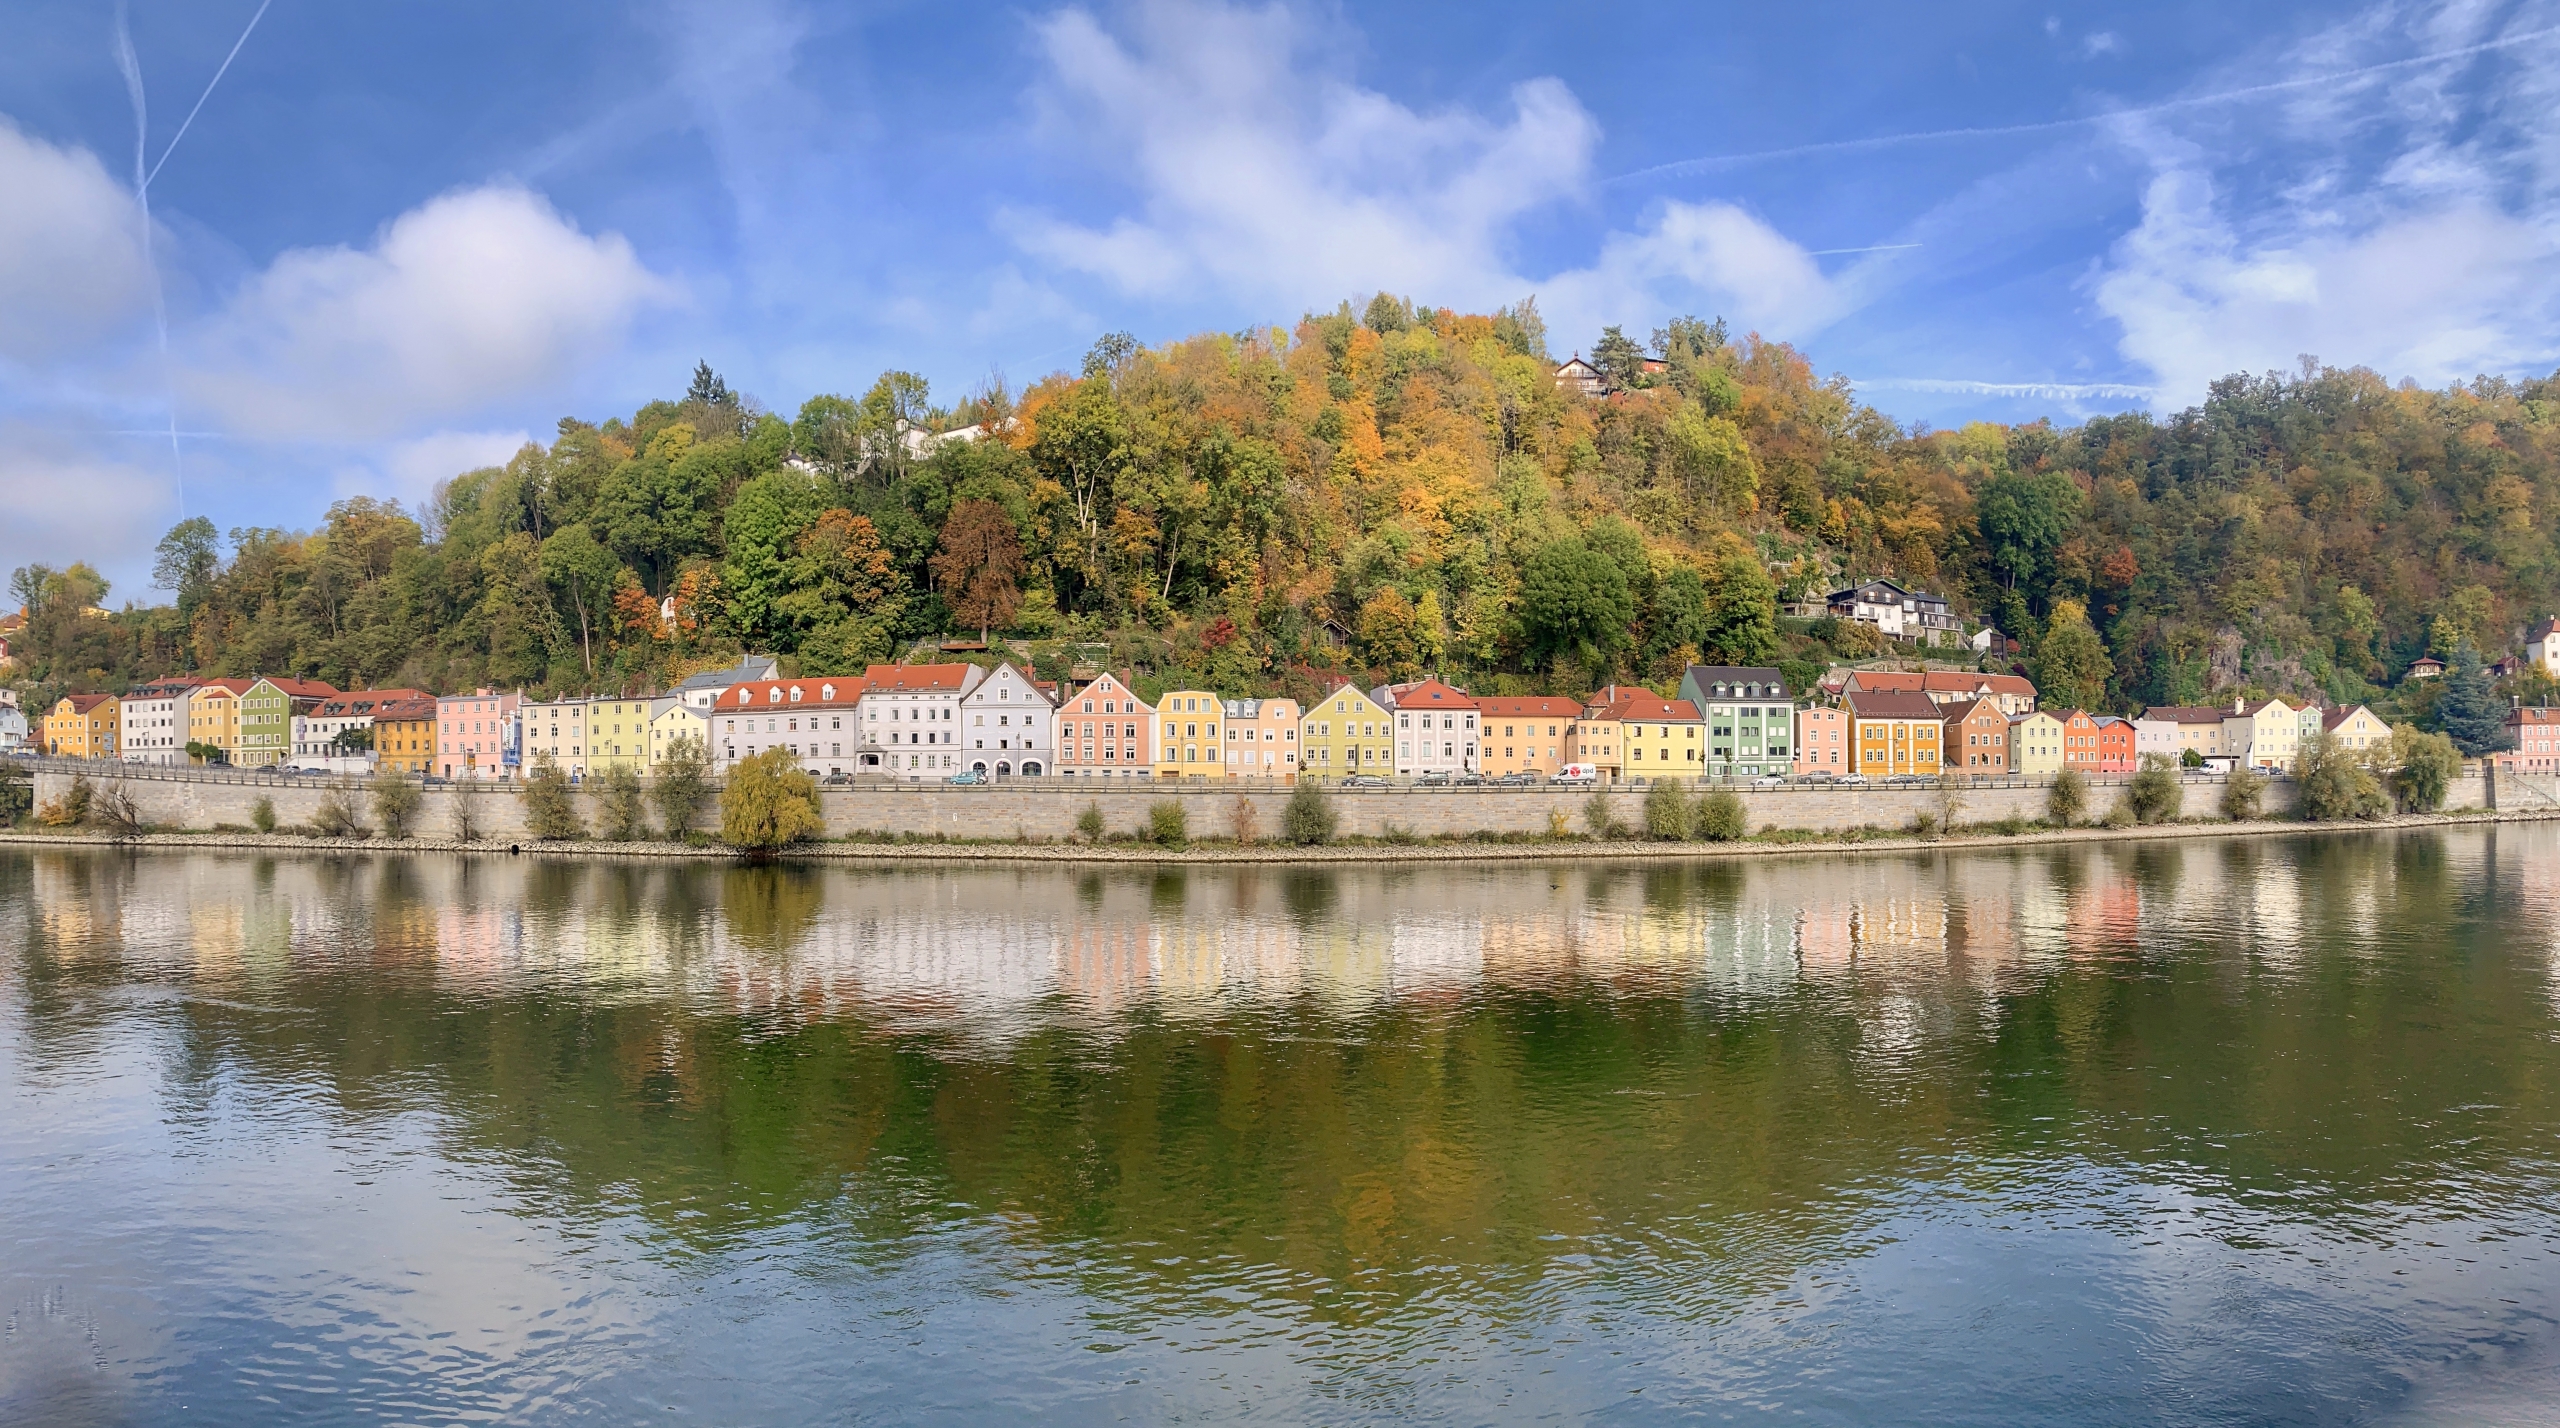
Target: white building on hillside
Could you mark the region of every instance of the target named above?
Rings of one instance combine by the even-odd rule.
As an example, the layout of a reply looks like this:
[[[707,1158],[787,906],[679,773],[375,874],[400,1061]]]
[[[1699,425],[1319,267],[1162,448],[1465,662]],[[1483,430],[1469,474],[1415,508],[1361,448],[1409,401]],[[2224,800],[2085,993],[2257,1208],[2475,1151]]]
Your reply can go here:
[[[865,672],[857,771],[918,780],[946,777],[961,770],[961,702],[985,677],[984,669],[964,663],[920,665],[871,665]]]

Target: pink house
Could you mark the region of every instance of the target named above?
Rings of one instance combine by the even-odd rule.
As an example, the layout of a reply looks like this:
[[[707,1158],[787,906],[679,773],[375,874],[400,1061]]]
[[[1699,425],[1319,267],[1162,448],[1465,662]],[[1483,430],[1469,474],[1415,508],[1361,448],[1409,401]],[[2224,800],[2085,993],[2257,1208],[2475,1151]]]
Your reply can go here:
[[[1847,710],[1834,706],[1807,706],[1796,710],[1796,750],[1793,768],[1798,775],[1818,772],[1839,775],[1852,771],[1849,759],[1849,720]]]

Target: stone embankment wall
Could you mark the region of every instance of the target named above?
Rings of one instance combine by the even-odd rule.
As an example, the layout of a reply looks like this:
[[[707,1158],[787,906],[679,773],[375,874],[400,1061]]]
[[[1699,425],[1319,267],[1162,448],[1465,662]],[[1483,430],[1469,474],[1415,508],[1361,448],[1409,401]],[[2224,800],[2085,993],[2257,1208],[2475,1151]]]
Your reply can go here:
[[[1242,810],[1249,808],[1255,838],[1275,838],[1290,791],[1286,784],[1254,782],[1184,784],[1019,780],[980,788],[882,782],[823,792],[828,833],[940,834],[952,838],[1070,839],[1085,808],[1098,807],[1111,833],[1139,830],[1159,801],[1181,802],[1192,837],[1234,837]],[[249,827],[257,800],[271,799],[280,825],[306,824],[332,785],[329,779],[53,761],[37,766],[38,801],[59,797],[75,775],[124,788],[148,822],[170,828]],[[1546,834],[1559,818],[1567,831],[1585,832],[1589,788],[1329,789],[1343,835]],[[1946,796],[1936,787],[1905,785],[1846,788],[1795,785],[1740,791],[1752,830],[1902,829],[1923,813],[1941,817]],[[459,807],[466,802],[484,837],[504,840],[523,836],[522,803],[510,787],[438,785],[427,788],[414,827],[420,835],[451,836]],[[2045,782],[2003,781],[1961,787],[1954,816],[1962,824],[2041,818],[2049,792]],[[2521,811],[2560,808],[2560,782],[2510,776],[2496,780],[2497,804]],[[2217,778],[2186,779],[2185,813],[2212,817],[2222,790]],[[2448,796],[2449,809],[2490,807],[2490,789],[2475,772],[2458,781]],[[1605,788],[1615,820],[1641,825],[1643,789]],[[2092,780],[2090,814],[2101,816],[2122,794],[2123,779]],[[2264,812],[2280,816],[2295,807],[2295,785],[2276,779],[2268,784]],[[352,795],[368,826],[375,820],[360,781]],[[594,800],[582,791],[577,800],[591,819]]]

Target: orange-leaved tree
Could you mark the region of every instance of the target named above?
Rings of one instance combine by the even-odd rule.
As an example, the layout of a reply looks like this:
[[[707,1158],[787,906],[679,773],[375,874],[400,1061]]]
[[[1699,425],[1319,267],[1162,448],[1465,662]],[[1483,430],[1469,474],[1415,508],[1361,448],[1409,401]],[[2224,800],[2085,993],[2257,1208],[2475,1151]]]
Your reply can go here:
[[[1021,602],[1017,579],[1024,556],[1013,520],[1000,504],[983,498],[954,501],[942,531],[940,549],[931,562],[932,573],[948,594],[951,607],[961,619],[980,628],[982,642],[993,628],[1010,620]]]

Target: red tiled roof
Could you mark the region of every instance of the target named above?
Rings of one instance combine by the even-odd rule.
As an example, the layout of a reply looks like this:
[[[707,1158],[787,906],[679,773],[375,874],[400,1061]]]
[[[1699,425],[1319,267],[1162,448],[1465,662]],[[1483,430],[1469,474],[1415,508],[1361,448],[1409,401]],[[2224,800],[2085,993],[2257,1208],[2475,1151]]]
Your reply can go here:
[[[1501,697],[1478,699],[1475,704],[1486,718],[1504,717],[1550,717],[1573,718],[1580,714],[1581,706],[1571,699],[1551,696],[1535,697]]]
[[[324,681],[270,676],[264,680],[291,698],[328,698],[341,693],[334,686]]]
[[[726,710],[798,707],[848,707],[858,702],[868,686],[865,676],[837,676],[751,682],[734,685],[722,691],[714,708]]]
[[[919,692],[962,689],[972,666],[965,663],[919,665],[870,665],[861,677],[867,689],[880,692]]]
[[[1410,709],[1428,706],[1436,708],[1475,708],[1477,703],[1465,691],[1448,685],[1436,679],[1428,679],[1418,682],[1385,686],[1373,695],[1374,699],[1381,691],[1386,697],[1379,702],[1390,708]]]

